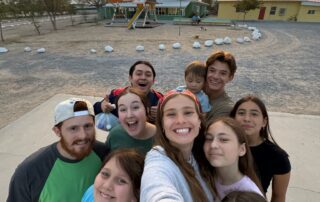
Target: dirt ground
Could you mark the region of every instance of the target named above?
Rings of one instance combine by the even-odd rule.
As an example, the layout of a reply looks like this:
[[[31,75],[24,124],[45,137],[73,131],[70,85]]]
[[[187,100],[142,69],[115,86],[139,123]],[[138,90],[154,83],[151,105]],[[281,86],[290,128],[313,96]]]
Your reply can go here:
[[[193,60],[200,60],[205,61],[209,54],[217,50],[224,50],[232,52],[236,56],[238,68],[235,78],[226,88],[229,93],[235,101],[245,94],[257,94],[265,101],[270,111],[286,112],[290,113],[320,115],[320,106],[319,102],[320,70],[318,55],[320,51],[320,24],[277,22],[248,22],[248,26],[254,26],[261,30],[263,36],[262,40],[241,44],[236,42],[237,37],[250,36],[251,31],[244,29],[234,29],[222,26],[206,26],[207,31],[201,31],[199,26],[178,26],[171,23],[165,23],[155,28],[130,30],[124,27],[105,27],[105,21],[98,23],[79,23],[84,20],[79,18],[75,26],[71,26],[68,18],[58,21],[58,31],[52,31],[49,22],[43,22],[41,27],[43,35],[37,36],[30,25],[22,25],[10,28],[4,29],[5,43],[0,43],[0,47],[5,47],[9,49],[8,53],[0,54],[0,128],[4,127],[54,95],[60,93],[68,93],[78,95],[89,95],[102,97],[113,88],[120,86],[127,85],[128,69],[137,59],[145,59],[151,61],[157,71],[155,89],[164,92],[184,83],[183,79],[184,67]],[[228,36],[232,39],[232,44],[228,45],[215,46],[208,48],[203,46],[205,40],[218,38]],[[200,49],[192,49],[192,43],[197,40],[203,45]],[[182,46],[181,50],[175,50],[171,47],[174,42],[180,42]],[[114,47],[114,52],[110,53],[103,52],[106,45]],[[143,44],[145,52],[136,52],[135,47]],[[36,49],[41,47],[46,48],[46,53],[40,54],[36,53]],[[166,51],[160,51],[158,47],[161,42],[166,45]],[[27,53],[22,50],[27,46],[31,47],[33,51]],[[89,53],[92,48],[97,50],[96,54]]]

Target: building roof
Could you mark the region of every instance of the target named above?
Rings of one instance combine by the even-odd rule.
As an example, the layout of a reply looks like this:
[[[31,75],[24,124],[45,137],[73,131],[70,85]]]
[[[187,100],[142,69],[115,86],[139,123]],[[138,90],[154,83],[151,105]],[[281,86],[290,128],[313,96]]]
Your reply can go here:
[[[181,8],[186,8],[189,4],[191,2],[196,2],[205,5],[209,5],[201,1],[193,0],[180,0],[182,1],[176,0],[157,0],[156,8],[177,8],[181,6]],[[119,6],[122,7],[136,7],[136,3],[132,2],[128,2],[126,3],[119,3]],[[107,5],[106,3],[104,7],[114,7],[114,4],[108,3]]]
[[[320,0],[302,0],[302,1],[301,5],[310,6],[320,6]]]

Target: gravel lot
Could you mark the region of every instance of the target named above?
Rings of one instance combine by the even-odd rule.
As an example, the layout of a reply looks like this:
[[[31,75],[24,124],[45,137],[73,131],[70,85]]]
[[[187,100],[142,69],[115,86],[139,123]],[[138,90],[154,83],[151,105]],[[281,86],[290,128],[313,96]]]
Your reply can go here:
[[[41,36],[34,35],[30,26],[24,25],[19,28],[5,30],[4,34],[8,37],[8,42],[0,44],[0,47],[5,47],[9,49],[8,53],[0,54],[0,126],[2,128],[54,95],[60,93],[67,93],[79,95],[89,95],[102,97],[113,88],[127,84],[128,69],[137,59],[145,59],[150,61],[155,67],[157,73],[155,89],[164,92],[184,83],[183,77],[185,66],[193,60],[206,60],[209,54],[217,50],[224,50],[232,52],[237,60],[238,68],[234,81],[227,86],[227,90],[235,101],[246,94],[258,94],[266,103],[269,111],[285,112],[299,114],[320,115],[320,62],[319,58],[320,48],[320,24],[283,22],[246,22],[250,26],[254,26],[261,30],[263,37],[260,41],[254,41],[244,44],[239,44],[235,42],[236,37],[250,36],[250,30],[233,30],[227,27],[213,26],[207,27],[207,31],[202,31],[196,26],[180,26],[181,35],[179,36],[179,27],[171,24],[165,24],[155,28],[147,29],[128,30],[122,27],[105,27],[104,23],[96,24],[80,24],[76,26],[62,26],[58,32],[46,32]],[[215,46],[208,48],[202,46],[200,50],[192,49],[195,34],[199,36],[199,41],[203,44],[204,40],[228,36],[233,40],[232,44],[228,45]],[[105,53],[102,48],[106,45],[112,45],[115,51],[111,53]],[[181,50],[172,50],[171,45],[175,42],[180,42],[182,46]],[[139,44],[144,45],[146,51],[138,53],[134,48]],[[47,51],[43,54],[37,54],[35,49],[43,46]],[[161,43],[165,43],[167,50],[159,51],[157,46]],[[29,53],[23,52],[23,48],[27,46],[33,47],[33,51]],[[97,49],[97,54],[92,54],[88,51],[92,48]]]

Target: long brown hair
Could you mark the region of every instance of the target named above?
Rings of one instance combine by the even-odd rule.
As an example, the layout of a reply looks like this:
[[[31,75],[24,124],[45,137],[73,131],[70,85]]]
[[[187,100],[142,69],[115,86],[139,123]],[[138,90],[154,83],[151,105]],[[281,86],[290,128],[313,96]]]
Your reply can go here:
[[[101,169],[105,166],[105,164],[113,158],[115,158],[117,163],[118,162],[120,166],[128,175],[132,183],[133,191],[135,197],[139,202],[140,194],[141,176],[142,176],[144,165],[144,155],[143,155],[136,150],[134,149],[119,149],[110,153],[103,161]]]
[[[224,124],[228,126],[233,130],[237,137],[238,142],[239,144],[243,144],[245,145],[246,153],[242,156],[239,157],[238,166],[240,172],[244,175],[248,176],[257,186],[260,189],[261,193],[265,193],[264,192],[262,188],[261,183],[259,179],[256,174],[254,167],[254,161],[248,143],[247,136],[244,130],[238,122],[232,118],[228,117],[220,117],[218,118],[213,120],[209,120],[205,131],[207,132],[210,126],[218,122],[222,122]],[[215,169],[213,169],[214,173],[215,176]]]
[[[180,96],[184,96],[188,98],[194,102],[196,111],[198,115],[200,120],[202,120],[199,103],[196,97],[190,92],[190,91],[186,90],[182,92],[175,92],[171,91],[164,96],[162,100],[160,100],[159,105],[157,112],[157,118],[156,123],[157,127],[157,131],[155,144],[163,147],[168,157],[179,167],[189,186],[193,200],[194,201],[208,201],[208,198],[205,193],[200,183],[196,177],[196,174],[192,166],[183,158],[183,154],[179,149],[172,145],[164,133],[164,130],[162,122],[163,120],[163,109],[167,102],[175,97]],[[201,127],[198,136],[195,138],[192,150],[192,152],[197,162],[198,162],[199,158],[203,157],[202,153],[202,146],[198,143],[202,140],[199,139],[204,139],[204,128],[203,121],[201,121]],[[211,188],[209,184],[207,185]]]

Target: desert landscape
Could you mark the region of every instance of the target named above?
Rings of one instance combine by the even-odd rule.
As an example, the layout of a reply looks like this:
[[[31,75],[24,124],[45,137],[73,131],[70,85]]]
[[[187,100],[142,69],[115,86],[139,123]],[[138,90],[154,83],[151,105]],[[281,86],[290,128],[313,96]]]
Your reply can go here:
[[[234,101],[247,94],[255,94],[261,97],[266,103],[269,111],[299,114],[320,115],[320,65],[319,61],[320,43],[320,25],[313,23],[274,22],[247,22],[248,26],[258,27],[262,34],[262,38],[257,41],[253,41],[242,44],[235,42],[238,37],[250,36],[251,31],[247,29],[234,29],[228,26],[207,26],[206,31],[200,30],[200,26],[182,26],[174,25],[170,22],[163,22],[155,28],[129,30],[123,26],[106,27],[106,21],[84,23],[80,16],[75,26],[71,26],[69,18],[63,18],[58,21],[58,31],[52,31],[49,22],[43,22],[40,29],[43,34],[37,35],[31,25],[22,25],[4,29],[5,43],[0,43],[0,47],[5,47],[10,51],[0,55],[0,128],[4,127],[56,94],[63,94],[84,95],[102,97],[115,87],[127,85],[129,67],[137,60],[143,59],[148,60],[154,65],[157,74],[154,88],[162,92],[166,91],[184,83],[184,67],[193,60],[205,60],[213,52],[217,50],[224,50],[229,51],[235,55],[238,67],[235,78],[226,88]],[[227,36],[232,39],[232,44],[214,45],[210,47],[204,47],[204,41],[210,39],[223,38]],[[193,49],[192,45],[194,41],[199,41],[202,45],[200,49]],[[103,51],[106,45],[112,46],[114,50],[111,54]],[[176,50],[171,47],[174,42],[182,43],[181,49]],[[145,49],[142,53],[135,51],[136,45],[143,45]],[[45,48],[47,52],[40,54],[36,53],[37,48]],[[167,48],[161,52],[158,47],[162,42]],[[31,52],[24,52],[25,47],[33,48]],[[96,49],[96,54],[91,53],[89,49]]]

